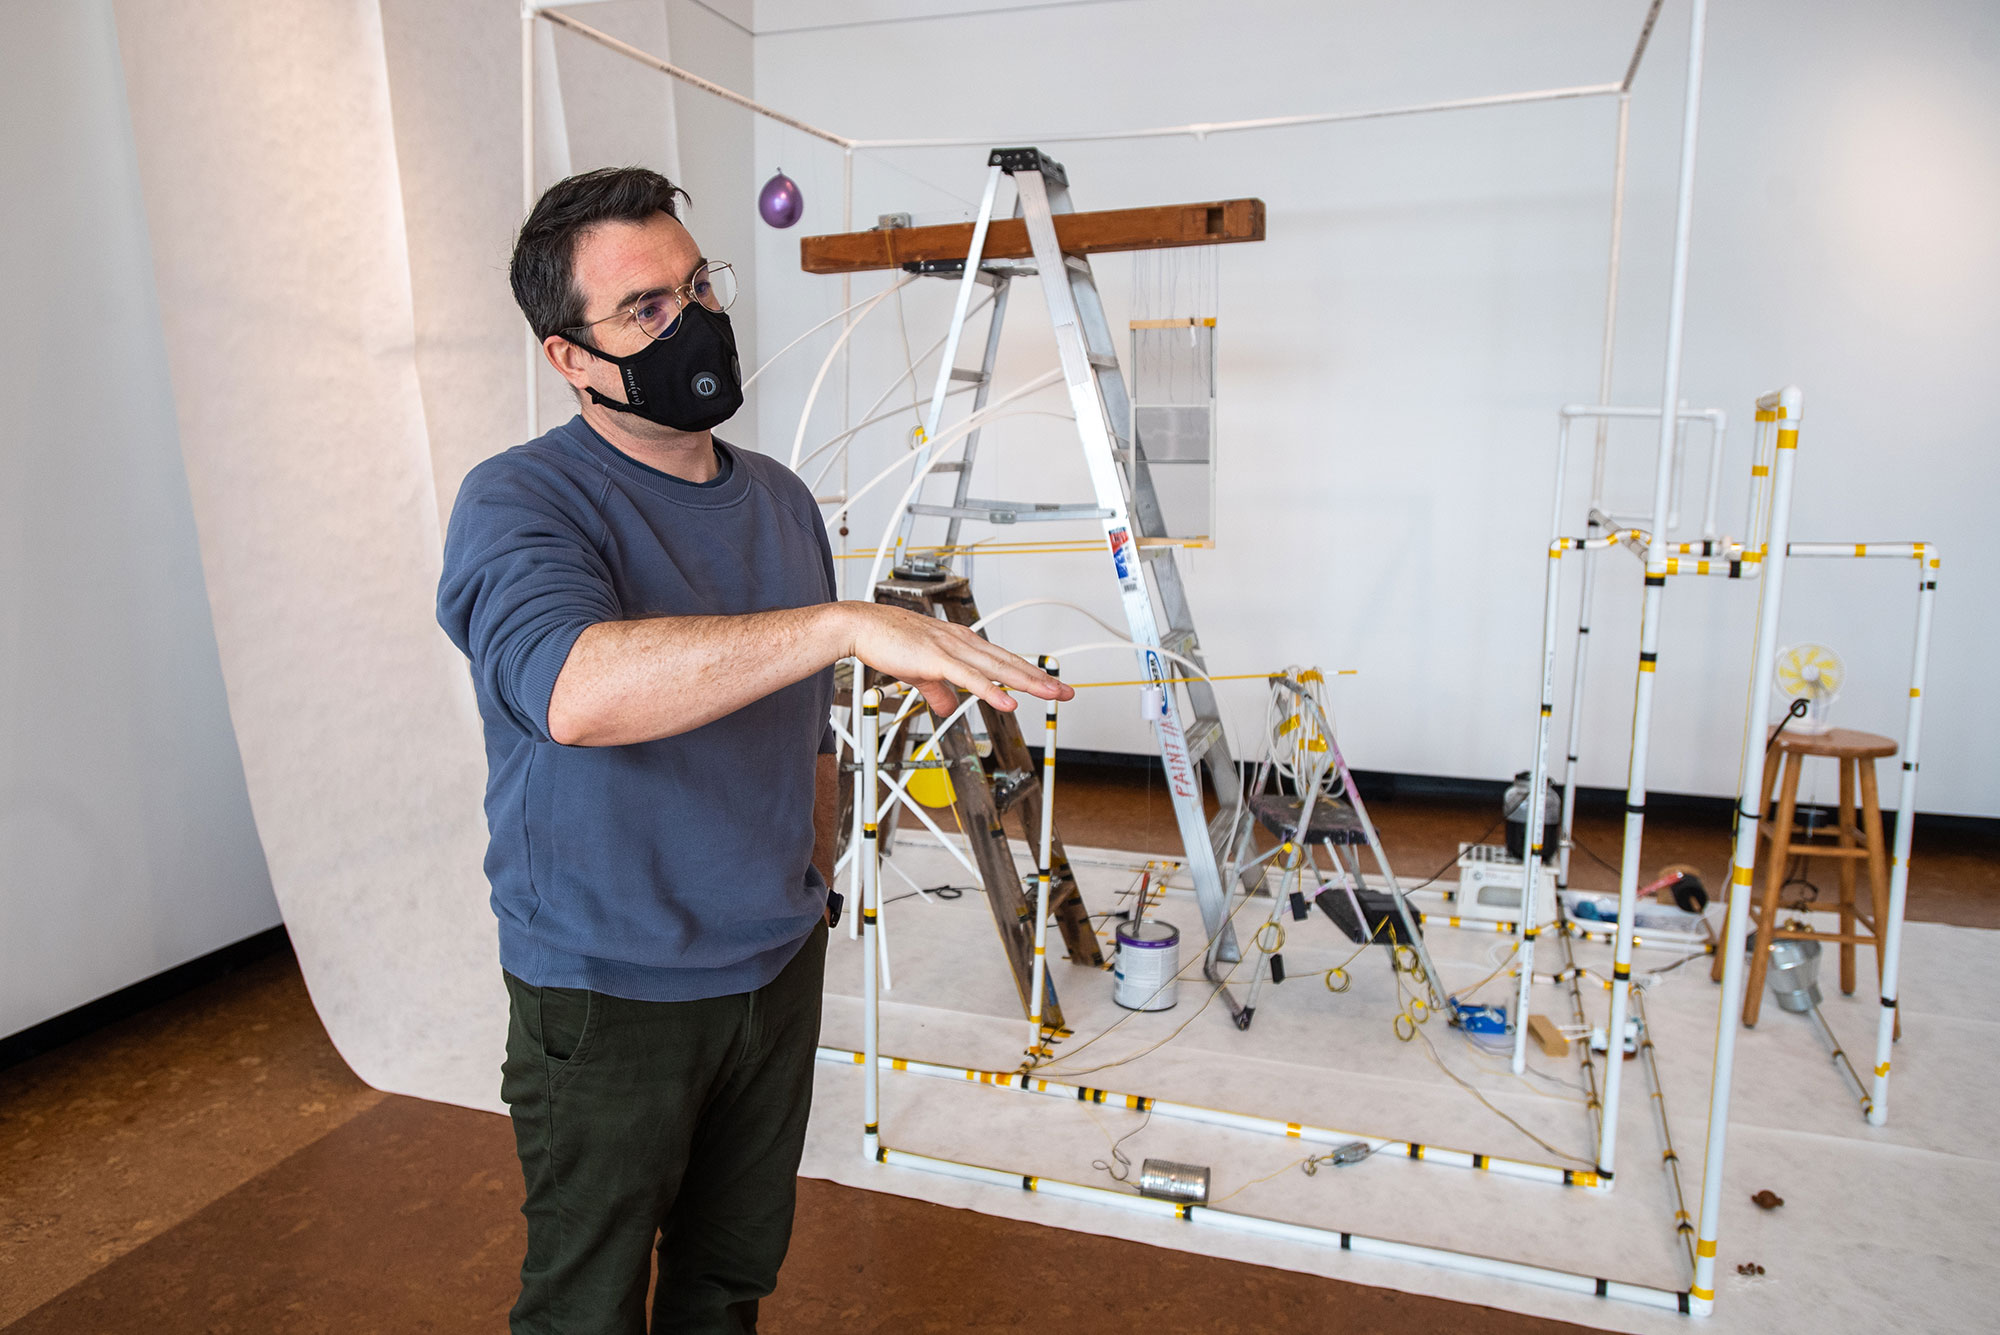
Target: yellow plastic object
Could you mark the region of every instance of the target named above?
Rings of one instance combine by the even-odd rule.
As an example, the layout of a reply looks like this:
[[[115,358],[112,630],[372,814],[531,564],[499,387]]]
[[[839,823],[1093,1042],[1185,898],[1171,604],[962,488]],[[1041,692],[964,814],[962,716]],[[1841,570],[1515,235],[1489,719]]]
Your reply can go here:
[[[922,768],[912,774],[908,786],[909,793],[921,805],[934,809],[945,809],[955,805],[956,795],[948,770],[941,768]]]

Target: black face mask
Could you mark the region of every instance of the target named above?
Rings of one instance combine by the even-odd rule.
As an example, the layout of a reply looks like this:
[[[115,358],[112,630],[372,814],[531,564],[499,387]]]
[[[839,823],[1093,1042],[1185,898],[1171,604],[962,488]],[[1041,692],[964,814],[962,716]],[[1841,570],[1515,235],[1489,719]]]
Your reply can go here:
[[[613,356],[574,339],[580,347],[619,368],[627,398],[625,403],[606,397],[593,388],[585,390],[593,401],[611,410],[628,413],[682,432],[705,432],[731,417],[743,404],[742,378],[729,317],[693,302],[680,314],[679,327],[667,338],[649,341],[649,345],[631,356]]]

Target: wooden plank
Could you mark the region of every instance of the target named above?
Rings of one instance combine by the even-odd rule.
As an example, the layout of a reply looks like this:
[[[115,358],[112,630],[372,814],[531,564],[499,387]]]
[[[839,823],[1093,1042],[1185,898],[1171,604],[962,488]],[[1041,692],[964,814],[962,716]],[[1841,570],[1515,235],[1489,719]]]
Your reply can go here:
[[[1265,205],[1259,198],[1241,199],[1055,215],[1054,224],[1061,250],[1074,255],[1256,241],[1265,239]],[[972,222],[922,227],[881,229],[801,238],[801,267],[810,274],[836,274],[895,268],[920,261],[963,259],[971,246]],[[996,219],[990,223],[984,253],[986,259],[1025,259],[1032,255],[1024,220]]]

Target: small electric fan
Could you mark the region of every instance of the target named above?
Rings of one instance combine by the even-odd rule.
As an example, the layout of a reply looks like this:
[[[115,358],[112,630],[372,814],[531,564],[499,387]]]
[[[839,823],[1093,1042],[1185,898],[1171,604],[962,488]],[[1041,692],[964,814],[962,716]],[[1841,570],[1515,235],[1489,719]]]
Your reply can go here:
[[[1827,716],[1830,705],[1837,697],[1845,676],[1844,663],[1834,651],[1822,645],[1808,643],[1793,646],[1780,652],[1775,667],[1776,684],[1781,694],[1792,700],[1805,699],[1809,705],[1806,715],[1790,724],[1791,731],[1813,734],[1825,733],[1832,728]]]

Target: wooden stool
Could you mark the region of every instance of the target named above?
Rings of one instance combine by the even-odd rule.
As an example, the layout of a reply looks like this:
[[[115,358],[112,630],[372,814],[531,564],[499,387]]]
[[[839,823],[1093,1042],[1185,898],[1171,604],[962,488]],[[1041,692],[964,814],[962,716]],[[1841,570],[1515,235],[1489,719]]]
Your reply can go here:
[[[1855,992],[1855,945],[1871,944],[1875,949],[1879,981],[1882,961],[1881,935],[1888,915],[1889,859],[1882,829],[1875,761],[1896,754],[1896,743],[1888,738],[1844,728],[1818,734],[1778,733],[1774,748],[1782,763],[1765,765],[1760,813],[1770,813],[1774,789],[1778,797],[1775,818],[1759,819],[1759,837],[1771,845],[1752,904],[1750,960],[1742,1023],[1753,1027],[1759,1017],[1772,941],[1787,939],[1835,942],[1840,945],[1840,986],[1845,995]],[[1779,901],[1794,856],[1838,859],[1838,932],[1778,927]],[[1802,771],[1807,757],[1833,758],[1839,768],[1839,796],[1829,840],[1822,831],[1800,842],[1792,837]],[[1867,863],[1871,904],[1865,913],[1854,904],[1857,861]],[[1723,954],[1717,952],[1713,973],[1719,978]]]

